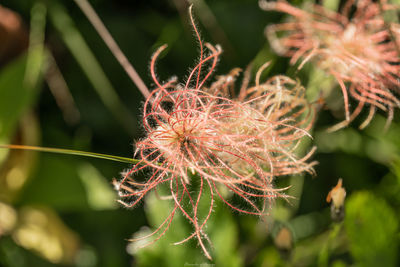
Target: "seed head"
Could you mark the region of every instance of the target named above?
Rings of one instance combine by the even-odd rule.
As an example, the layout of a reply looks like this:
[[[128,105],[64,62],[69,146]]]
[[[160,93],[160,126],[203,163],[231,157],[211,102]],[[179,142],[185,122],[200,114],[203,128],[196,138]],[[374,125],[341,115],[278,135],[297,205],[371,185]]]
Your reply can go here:
[[[313,62],[327,73],[334,76],[342,90],[345,108],[346,120],[334,126],[329,130],[337,130],[347,125],[358,116],[364,107],[369,107],[369,114],[366,120],[361,124],[360,128],[366,127],[373,117],[377,109],[388,112],[387,127],[392,120],[395,107],[400,107],[400,101],[396,96],[400,91],[400,58],[398,46],[393,38],[399,25],[394,23],[390,26],[383,20],[382,11],[399,8],[382,1],[378,3],[369,0],[348,0],[344,5],[340,14],[326,9],[318,5],[312,6],[311,11],[307,12],[292,6],[285,1],[271,2],[261,1],[261,7],[270,10],[274,10],[290,14],[293,18],[289,22],[266,27],[266,34],[274,50],[280,54],[290,57],[292,65],[301,59],[300,69],[308,60]],[[358,101],[356,108],[351,113],[348,94]],[[284,37],[277,37],[283,33]],[[350,11],[355,8],[354,14]]]
[[[191,235],[176,244],[181,244],[193,238],[197,239],[206,256],[211,258],[204,240],[210,242],[204,230],[213,210],[215,195],[235,211],[262,216],[268,212],[264,211],[276,197],[287,197],[284,193],[285,188],[274,188],[274,177],[313,171],[312,167],[315,163],[307,163],[314,150],[300,158],[294,153],[302,138],[309,135],[307,131],[313,123],[313,113],[304,98],[304,88],[294,81],[284,76],[276,76],[263,83],[259,83],[260,70],[256,77],[256,85],[251,87],[245,81],[239,96],[229,95],[229,90],[233,87],[239,68],[219,78],[209,86],[205,84],[215,67],[221,52],[219,47],[206,44],[207,51],[203,50],[201,39],[198,37],[200,44],[200,59],[189,75],[188,80],[183,84],[179,84],[175,78],[163,83],[159,82],[154,71],[155,62],[164,47],[160,48],[154,55],[151,61],[151,71],[156,87],[144,104],[143,124],[147,135],[145,139],[137,142],[135,155],[139,159],[139,163],[133,166],[116,185],[123,205],[132,207],[142,200],[148,192],[155,191],[163,185],[169,188],[169,199],[174,204],[170,214],[153,233],[142,238],[154,237],[147,245],[156,241],[164,235],[178,210],[193,225],[194,231]],[[241,207],[227,199],[226,191],[243,202]],[[199,209],[200,203],[208,203],[208,212],[204,215]],[[139,180],[138,172],[143,172],[149,175],[144,182]],[[198,189],[194,190],[193,184],[198,185]],[[198,29],[193,24],[196,34]],[[208,192],[208,198],[203,196]]]

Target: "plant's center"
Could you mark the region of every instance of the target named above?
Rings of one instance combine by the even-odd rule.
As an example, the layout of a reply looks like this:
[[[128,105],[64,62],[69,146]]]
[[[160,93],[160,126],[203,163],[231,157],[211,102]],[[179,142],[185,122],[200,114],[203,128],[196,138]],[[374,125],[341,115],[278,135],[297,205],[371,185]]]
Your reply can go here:
[[[365,30],[357,28],[355,24],[349,24],[340,36],[330,36],[330,38],[326,38],[326,44],[328,55],[326,55],[326,63],[321,67],[328,68],[333,68],[338,72],[343,73],[347,73],[347,75],[354,75],[354,71],[367,70],[373,70],[374,73],[378,74],[382,72],[379,62],[381,59],[374,42],[363,32]]]
[[[164,123],[157,128],[153,133],[154,139],[153,137],[154,142],[167,156],[177,158],[183,157],[187,156],[187,150],[191,149],[194,145],[196,137],[196,132],[195,120],[187,118],[180,119],[170,118],[168,122]]]

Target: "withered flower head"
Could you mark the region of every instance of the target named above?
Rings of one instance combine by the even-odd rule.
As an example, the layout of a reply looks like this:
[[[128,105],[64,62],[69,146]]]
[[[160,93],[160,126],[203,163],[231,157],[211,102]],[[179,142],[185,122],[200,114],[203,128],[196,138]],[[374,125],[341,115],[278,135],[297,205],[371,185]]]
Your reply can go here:
[[[396,96],[400,91],[400,67],[399,42],[395,37],[399,24],[388,25],[384,20],[381,12],[399,8],[382,1],[375,2],[370,0],[348,0],[344,5],[340,14],[336,13],[318,5],[312,6],[310,12],[299,9],[284,1],[271,2],[261,1],[260,6],[267,10],[273,10],[289,14],[293,17],[289,22],[266,27],[266,34],[272,46],[277,53],[290,57],[292,65],[301,59],[300,69],[309,60],[329,74],[335,77],[343,93],[346,119],[329,130],[337,130],[347,125],[358,116],[364,107],[369,107],[369,114],[366,120],[361,124],[360,128],[366,127],[373,117],[378,108],[388,113],[387,126],[392,122],[395,107],[400,107],[400,101]],[[350,111],[349,95],[359,102],[354,110]]]

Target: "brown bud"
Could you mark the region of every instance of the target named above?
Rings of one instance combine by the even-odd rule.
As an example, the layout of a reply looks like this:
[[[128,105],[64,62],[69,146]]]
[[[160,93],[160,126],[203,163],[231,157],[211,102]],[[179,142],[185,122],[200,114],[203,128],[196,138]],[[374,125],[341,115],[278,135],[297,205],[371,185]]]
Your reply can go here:
[[[345,190],[342,186],[342,179],[340,178],[336,186],[329,192],[327,197],[326,199],[328,203],[331,203],[331,216],[332,220],[337,221],[342,221],[344,217],[345,213],[344,208],[344,204],[346,195],[346,191]]]

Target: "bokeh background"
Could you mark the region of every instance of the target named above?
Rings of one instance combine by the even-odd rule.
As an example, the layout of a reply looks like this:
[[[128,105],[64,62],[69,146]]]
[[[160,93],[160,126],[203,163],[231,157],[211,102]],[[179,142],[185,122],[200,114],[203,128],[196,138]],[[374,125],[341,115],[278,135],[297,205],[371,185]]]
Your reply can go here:
[[[166,236],[154,245],[137,250],[139,244],[128,242],[129,238],[154,230],[168,211],[170,204],[151,195],[135,209],[126,209],[118,205],[111,183],[129,164],[69,155],[61,155],[5,149],[0,149],[0,266],[113,266],[223,266],[396,266],[399,257],[400,171],[400,122],[398,110],[389,131],[383,132],[384,114],[377,115],[369,127],[362,131],[358,130],[356,121],[350,127],[328,134],[325,129],[344,117],[341,90],[334,90],[327,102],[331,110],[320,110],[311,142],[319,148],[313,159],[317,161],[316,176],[283,177],[276,181],[277,186],[292,186],[287,193],[295,197],[288,202],[277,200],[270,216],[262,219],[236,213],[219,201],[206,229],[214,245],[212,251],[214,260],[208,262],[195,242],[177,246],[171,245],[189,234],[192,227],[178,214]],[[0,11],[0,143],[65,148],[132,157],[135,141],[145,136],[140,121],[144,99],[73,0],[2,0]],[[176,74],[183,82],[198,58],[197,43],[188,20],[188,2],[184,0],[92,0],[92,5],[149,88],[153,86],[149,70],[149,61],[153,53],[160,45],[169,44],[157,65],[158,76],[163,81]],[[235,67],[246,68],[252,61],[255,69],[267,61],[272,63],[266,75],[282,73],[301,80],[309,91],[321,90],[330,81],[309,65],[299,72],[288,64],[288,59],[275,56],[264,36],[264,26],[286,20],[283,14],[262,11],[255,0],[192,0],[196,19],[204,40],[222,46],[224,51],[215,75],[227,73]],[[340,177],[347,192],[344,221],[333,222],[330,215],[330,206],[325,200],[328,193],[336,184]],[[340,1],[319,1],[330,7],[340,6]],[[290,1],[299,6],[314,1]]]

